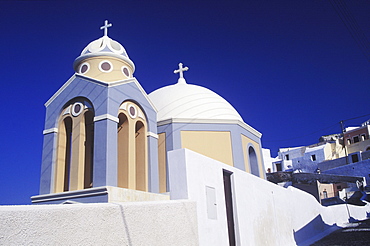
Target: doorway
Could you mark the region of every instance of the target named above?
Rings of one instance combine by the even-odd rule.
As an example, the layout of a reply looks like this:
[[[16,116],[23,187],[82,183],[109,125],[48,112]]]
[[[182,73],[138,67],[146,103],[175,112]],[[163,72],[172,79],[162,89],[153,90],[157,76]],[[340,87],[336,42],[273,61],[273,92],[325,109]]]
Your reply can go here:
[[[234,217],[233,212],[232,193],[232,189],[231,178],[232,172],[226,171],[228,170],[223,170],[224,191],[225,197],[226,210],[227,220],[228,230],[229,240],[229,244],[230,246],[234,246],[235,244],[235,236]]]

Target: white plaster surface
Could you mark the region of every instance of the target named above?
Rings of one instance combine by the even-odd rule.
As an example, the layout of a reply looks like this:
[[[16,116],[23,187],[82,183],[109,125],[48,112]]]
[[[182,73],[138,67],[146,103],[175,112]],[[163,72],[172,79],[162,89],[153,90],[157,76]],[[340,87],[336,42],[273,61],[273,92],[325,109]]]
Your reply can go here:
[[[264,171],[267,172],[268,168],[270,168],[271,172],[277,171],[275,170],[274,170],[272,162],[276,160],[273,158],[271,158],[271,153],[270,149],[268,149],[262,148],[263,161],[265,169]]]
[[[56,205],[0,206],[0,245],[198,245],[196,210],[194,201],[177,201],[136,202],[128,203],[74,204]]]
[[[340,226],[345,226],[350,216],[355,219],[365,219],[370,210],[369,205],[363,207],[349,205],[349,215],[345,205],[338,205],[327,207],[321,206],[312,195],[292,187],[284,188],[245,172],[186,149],[170,151],[168,157],[171,194],[171,199],[177,199],[188,198],[197,202],[199,241],[200,245],[228,245],[225,201],[223,187],[223,168],[232,172],[234,222],[237,245],[308,245],[328,234]],[[209,219],[207,215],[206,187],[215,187],[217,212],[217,219]],[[177,185],[172,185],[173,181]]]
[[[191,119],[217,119],[238,120],[243,122],[242,118],[232,105],[223,98],[214,92],[204,87],[191,84],[181,83],[167,86],[156,90],[149,94],[149,97],[154,104],[158,111],[157,117],[157,121],[167,120],[172,118]]]
[[[153,193],[141,191],[122,188],[117,187],[107,186],[109,199],[109,202],[113,203],[116,202],[128,202],[139,201],[152,201],[169,200],[170,198],[168,195],[162,194]]]

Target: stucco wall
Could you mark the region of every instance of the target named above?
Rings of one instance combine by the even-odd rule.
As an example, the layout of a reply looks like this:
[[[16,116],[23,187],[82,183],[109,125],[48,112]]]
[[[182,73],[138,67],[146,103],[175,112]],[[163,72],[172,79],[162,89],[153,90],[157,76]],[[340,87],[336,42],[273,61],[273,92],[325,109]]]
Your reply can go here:
[[[328,170],[322,173],[329,174],[331,174],[340,175],[345,173],[346,175],[350,176],[365,177],[367,185],[368,184],[370,184],[370,159],[368,159],[363,161],[345,165]]]
[[[231,133],[226,131],[181,131],[181,144],[182,148],[187,148],[199,153],[227,164],[233,166],[232,146],[231,141]]]
[[[331,232],[348,221],[349,217],[345,205],[339,205],[328,207],[321,206],[312,195],[292,187],[284,188],[227,165],[186,149],[182,149],[169,152],[168,156],[171,191],[171,199],[189,199],[197,201],[199,240],[200,245],[228,245],[226,210],[223,183],[223,169],[232,172],[232,188],[234,219],[234,223],[237,245],[308,245]],[[359,219],[365,219],[367,214],[370,210],[369,206],[363,207],[349,206],[350,216]],[[206,193],[208,189],[214,190],[214,197]]]
[[[167,201],[165,202],[146,202],[124,203],[47,205],[9,206],[0,206],[0,245],[162,245],[198,245],[197,225],[195,203],[188,201]]]

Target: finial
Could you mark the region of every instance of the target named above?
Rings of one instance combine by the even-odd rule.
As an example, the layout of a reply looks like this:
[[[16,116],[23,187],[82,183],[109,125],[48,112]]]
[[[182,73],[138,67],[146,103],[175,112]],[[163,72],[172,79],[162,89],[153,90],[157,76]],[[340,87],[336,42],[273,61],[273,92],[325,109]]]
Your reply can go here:
[[[109,36],[107,35],[108,33],[108,28],[112,26],[111,22],[110,24],[108,24],[108,20],[105,20],[104,26],[100,27],[101,30],[104,29],[104,36]]]
[[[178,70],[174,70],[174,73],[179,73],[180,76],[178,80],[178,83],[185,84],[186,84],[186,80],[184,78],[183,73],[184,71],[188,71],[189,68],[187,67],[183,67],[183,64],[181,63],[179,63],[179,68]]]

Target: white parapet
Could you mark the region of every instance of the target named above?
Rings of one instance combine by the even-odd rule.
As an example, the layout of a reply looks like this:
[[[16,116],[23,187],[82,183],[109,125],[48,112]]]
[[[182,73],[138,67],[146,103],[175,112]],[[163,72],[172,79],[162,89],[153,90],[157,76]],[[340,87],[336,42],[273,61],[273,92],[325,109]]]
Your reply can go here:
[[[162,201],[146,202],[83,204],[43,205],[0,206],[0,245],[161,245],[198,245],[196,210],[195,202],[181,200],[183,201]]]

